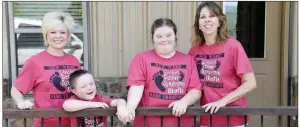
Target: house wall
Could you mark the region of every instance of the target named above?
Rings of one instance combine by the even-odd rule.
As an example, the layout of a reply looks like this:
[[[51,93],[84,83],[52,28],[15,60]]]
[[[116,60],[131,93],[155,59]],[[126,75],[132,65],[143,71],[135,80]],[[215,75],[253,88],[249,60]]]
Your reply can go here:
[[[91,27],[91,48],[91,60],[92,72],[95,77],[123,77],[127,76],[128,67],[132,58],[138,53],[152,48],[151,33],[151,26],[154,20],[161,17],[167,17],[173,19],[173,20],[177,26],[178,31],[177,35],[178,41],[177,49],[182,52],[187,53],[191,44],[190,42],[192,25],[194,21],[194,14],[199,2],[91,2]]]

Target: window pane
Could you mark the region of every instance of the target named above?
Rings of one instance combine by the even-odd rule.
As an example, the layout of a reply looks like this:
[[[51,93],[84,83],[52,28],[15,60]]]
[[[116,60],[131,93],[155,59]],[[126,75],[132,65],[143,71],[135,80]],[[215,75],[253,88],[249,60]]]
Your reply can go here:
[[[265,2],[258,1],[254,2],[252,1],[250,2],[223,2],[223,11],[225,14],[227,18],[229,28],[229,32],[232,37],[235,38],[240,41],[244,48],[249,58],[264,58],[265,56]]]
[[[15,33],[15,39],[17,54],[17,59],[18,73],[27,59],[36,54],[46,49],[44,43],[43,34],[40,32],[42,23],[42,19],[44,15],[48,12],[53,11],[63,11],[69,13],[74,18],[75,22],[75,29],[83,31],[82,22],[83,24],[82,7],[82,2],[73,2],[68,2],[13,2],[13,6],[14,26],[15,29],[23,29],[22,33]],[[65,49],[65,53],[73,54],[80,62],[83,68],[83,37],[84,37],[83,33],[73,33],[71,36],[71,41]],[[25,28],[30,28],[31,30],[27,31],[29,30]],[[34,32],[36,28],[38,31]]]
[[[16,46],[18,59],[17,64],[18,62],[18,68],[21,68],[27,59],[36,54],[46,49],[44,42],[42,33],[21,33],[19,34],[15,34]],[[72,41],[68,44],[64,50],[66,53],[73,54],[81,63],[83,67],[83,33],[75,33],[71,35],[71,39]]]
[[[16,19],[18,20],[22,20],[22,22],[26,22],[26,20],[31,20],[27,22],[32,22],[32,24],[41,25],[41,20],[43,17],[45,13],[52,11],[62,11],[67,12],[74,18],[75,22],[75,28],[79,28],[78,29],[82,28],[83,19],[82,16],[82,2],[78,1],[73,2],[69,1],[71,2],[13,2],[13,12],[15,20],[16,25],[17,24],[20,22],[16,21]]]

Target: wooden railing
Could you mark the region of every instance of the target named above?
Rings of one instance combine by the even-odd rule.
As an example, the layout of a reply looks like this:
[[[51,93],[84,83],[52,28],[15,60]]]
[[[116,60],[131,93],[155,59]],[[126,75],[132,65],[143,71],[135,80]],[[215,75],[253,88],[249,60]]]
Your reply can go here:
[[[71,117],[94,116],[110,116],[112,119],[116,112],[116,108],[111,108],[103,109],[99,108],[95,109],[87,109],[80,111],[71,113],[67,112],[62,109],[39,109],[25,110],[21,110],[10,108],[6,108],[8,109],[3,109],[3,119],[5,119],[6,125],[8,127],[8,119],[25,118],[41,118],[43,123],[44,117]],[[261,124],[259,124],[263,127],[264,123],[264,116],[290,116],[295,118],[298,123],[298,108],[293,106],[277,106],[275,107],[226,107],[220,108],[216,115],[245,115],[245,123],[247,123],[246,115],[260,115],[261,121],[260,119]],[[136,116],[143,116],[147,119],[147,116],[160,116],[162,118],[167,115],[172,115],[172,111],[170,108],[154,107],[145,107],[136,109]],[[204,108],[200,107],[188,107],[185,115],[191,115],[195,116],[194,119],[194,123],[196,126],[196,116],[203,115],[208,115],[209,113],[204,112]],[[26,126],[26,119],[24,119],[24,126]],[[58,122],[62,122],[60,118]],[[113,124],[113,119],[111,125]],[[146,120],[144,120],[145,125]],[[163,121],[160,122],[163,123]],[[180,121],[177,122],[180,123]],[[180,126],[180,124],[177,125]],[[228,116],[227,119],[228,121]]]

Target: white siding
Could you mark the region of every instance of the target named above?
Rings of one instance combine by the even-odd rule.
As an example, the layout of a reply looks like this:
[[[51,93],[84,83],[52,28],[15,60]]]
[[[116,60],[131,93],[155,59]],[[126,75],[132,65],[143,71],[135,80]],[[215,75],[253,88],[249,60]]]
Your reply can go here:
[[[154,20],[161,17],[167,17],[173,19],[178,29],[177,35],[178,39],[178,50],[187,53],[190,47],[190,41],[195,12],[200,2],[91,2],[91,35],[92,39],[91,46],[92,58],[91,56],[92,71],[95,77],[126,77],[129,65],[132,58],[138,53],[152,48],[151,33],[151,26]]]

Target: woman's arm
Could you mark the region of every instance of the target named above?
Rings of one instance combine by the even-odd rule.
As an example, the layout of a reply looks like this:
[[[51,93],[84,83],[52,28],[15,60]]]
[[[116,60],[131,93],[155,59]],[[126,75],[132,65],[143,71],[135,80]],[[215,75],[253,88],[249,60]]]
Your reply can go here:
[[[127,97],[127,107],[132,109],[136,109],[142,97],[143,91],[144,90],[144,86],[142,85],[140,86],[130,86]]]
[[[222,102],[223,101],[227,104],[228,104],[237,100],[244,96],[248,93],[255,89],[257,87],[256,82],[255,76],[254,73],[245,73],[242,78],[242,82],[241,86],[240,86],[235,90],[224,97],[222,98]]]
[[[201,90],[193,89],[189,91],[180,101],[182,101],[188,105],[188,106],[192,105],[197,101],[200,99],[201,95]]]
[[[107,108],[109,107],[106,103],[100,102],[96,102],[86,101],[80,100],[71,99],[67,100],[64,102],[62,106],[65,111],[72,112],[81,110],[89,108],[99,108],[99,107],[103,108]]]
[[[135,110],[137,107],[142,97],[143,92],[144,90],[144,86],[142,85],[134,85],[130,86],[127,97],[127,107],[130,112],[132,116],[132,119],[134,119],[135,115]]]
[[[172,102],[168,107],[170,108],[173,107],[172,110],[172,114],[178,117],[182,115],[186,112],[186,108],[191,105],[192,105],[197,101],[200,99],[201,95],[201,90],[193,89],[191,90],[181,99],[177,101]]]
[[[241,80],[242,82],[241,86],[240,86],[235,90],[224,97],[218,101],[207,104],[202,107],[206,108],[205,112],[206,111],[208,111],[211,107],[211,113],[216,112],[217,112],[220,107],[226,106],[226,105],[239,99],[242,97],[243,97],[248,93],[253,90],[257,87],[256,82],[255,76],[254,73],[244,73]]]
[[[34,104],[30,101],[28,100],[24,100],[23,94],[16,88],[13,86],[12,85],[11,91],[11,95],[15,103],[19,109],[29,109],[33,108]]]
[[[23,102],[24,100],[23,94],[16,88],[13,86],[12,85],[11,91],[11,95],[15,103],[18,104],[19,102]]]
[[[123,99],[113,99],[110,104],[110,106],[115,107],[117,107],[122,106],[120,107],[125,106],[126,108],[126,101]]]
[[[131,121],[129,120],[134,119],[129,116],[131,116],[129,110],[127,109],[126,102],[124,99],[115,99],[111,101],[110,106],[115,107],[117,107],[117,111],[116,115],[118,116],[119,120],[123,122],[125,125],[125,123]]]

